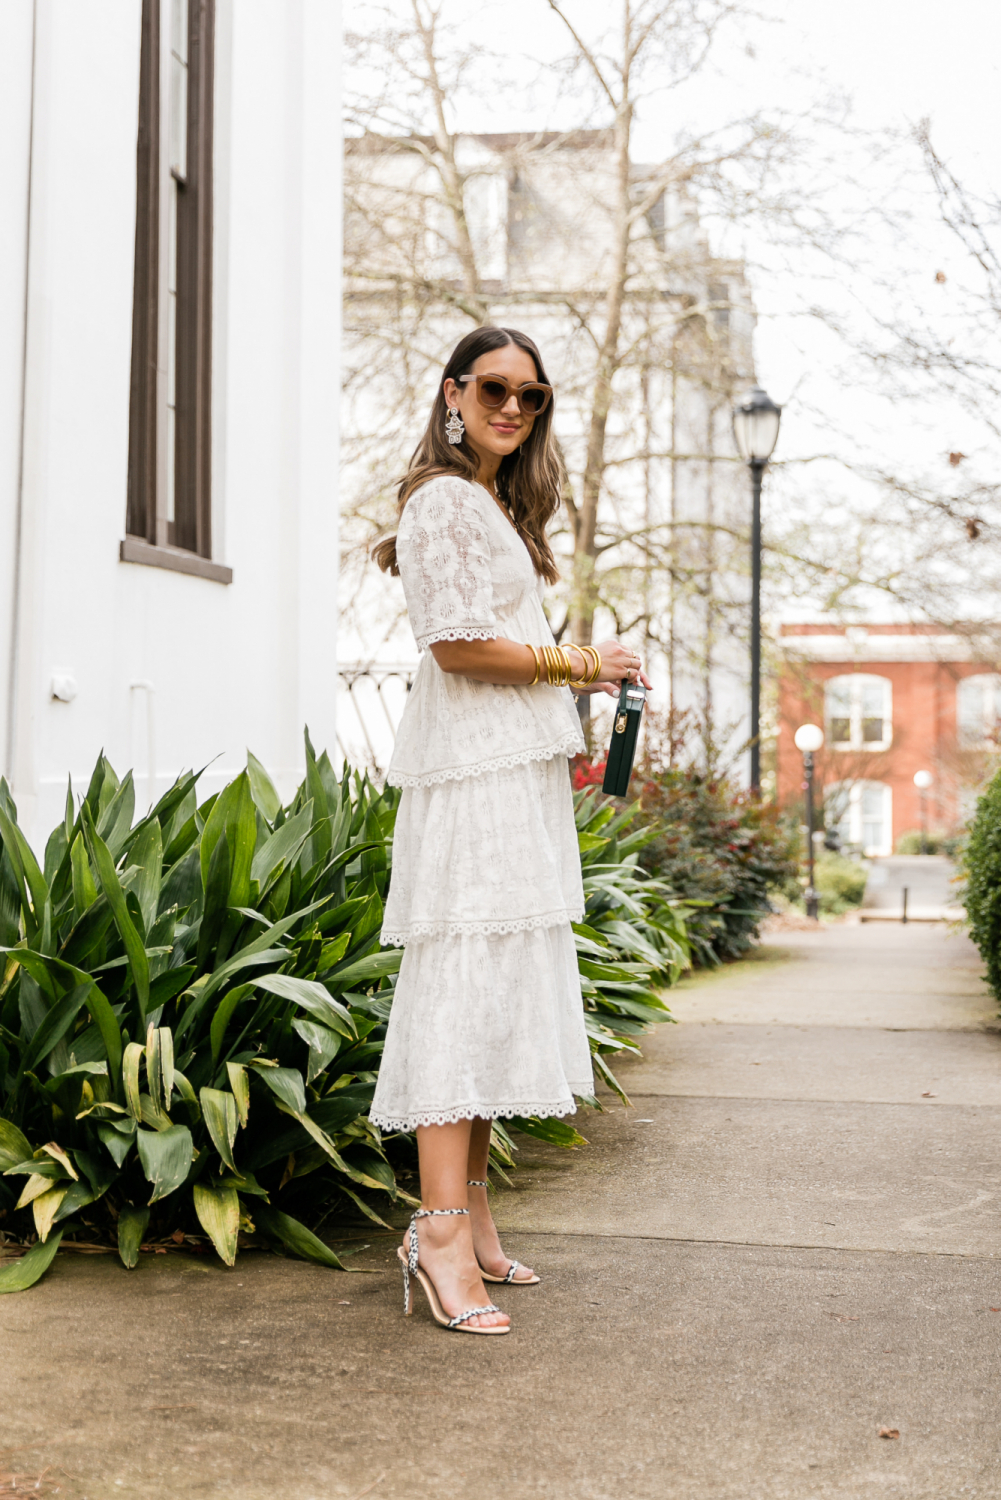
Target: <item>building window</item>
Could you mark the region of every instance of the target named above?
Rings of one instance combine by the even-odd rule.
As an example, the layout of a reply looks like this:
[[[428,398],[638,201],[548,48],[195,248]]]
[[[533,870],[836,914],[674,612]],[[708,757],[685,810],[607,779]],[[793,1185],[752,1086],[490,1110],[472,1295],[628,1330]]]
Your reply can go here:
[[[958,736],[961,747],[969,749],[998,749],[1001,744],[1001,674],[984,673],[965,677],[957,684],[957,716]]]
[[[729,286],[725,283],[709,284],[708,291],[709,300],[712,305],[712,319],[717,327],[724,328],[729,327],[730,317],[730,293]]]
[[[229,570],[216,565],[194,566],[197,559],[211,559],[211,399],[213,60],[215,0],[143,0],[137,162],[137,203],[127,519],[121,557],[128,561],[161,561],[147,554],[154,548],[191,556],[184,569],[228,581]]]
[[[836,832],[842,846],[858,850],[867,856],[880,856],[892,853],[892,792],[889,786],[881,782],[861,780],[837,783],[825,791],[825,821],[828,829]]]
[[[892,734],[891,711],[891,683],[888,679],[873,675],[856,673],[830,678],[825,684],[825,715],[827,723],[827,742],[833,748],[843,750],[884,750],[889,746]]]

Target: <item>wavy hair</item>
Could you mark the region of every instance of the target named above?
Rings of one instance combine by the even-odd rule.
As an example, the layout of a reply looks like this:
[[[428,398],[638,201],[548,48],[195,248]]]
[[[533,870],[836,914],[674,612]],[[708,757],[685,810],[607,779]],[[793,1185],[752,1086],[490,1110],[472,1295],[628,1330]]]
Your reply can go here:
[[[496,478],[497,493],[506,505],[528,550],[537,573],[550,585],[559,577],[546,529],[559,507],[565,472],[552,429],[554,402],[550,401],[545,411],[535,419],[531,433],[518,450],[502,459]],[[549,384],[538,348],[528,336],[511,328],[481,327],[464,336],[455,347],[443,371],[425,431],[413,454],[406,474],[399,486],[397,523],[410,496],[431,478],[453,474],[475,481],[480,461],[464,436],[458,445],[449,444],[444,428],[448,409],[443,392],[446,379],[458,380],[484,354],[513,344],[532,356],[538,381]],[[380,569],[399,576],[395,533],[376,544],[372,554]]]

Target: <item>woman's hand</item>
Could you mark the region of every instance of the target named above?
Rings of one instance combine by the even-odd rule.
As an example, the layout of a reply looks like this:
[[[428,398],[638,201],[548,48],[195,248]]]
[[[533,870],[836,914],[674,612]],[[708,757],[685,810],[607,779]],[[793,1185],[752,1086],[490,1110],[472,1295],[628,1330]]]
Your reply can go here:
[[[612,697],[618,697],[622,680],[638,681],[649,690],[652,685],[643,670],[640,656],[630,648],[613,639],[596,645],[593,649],[597,650],[601,658],[601,671],[596,681],[587,687],[579,690],[589,694],[604,693]]]

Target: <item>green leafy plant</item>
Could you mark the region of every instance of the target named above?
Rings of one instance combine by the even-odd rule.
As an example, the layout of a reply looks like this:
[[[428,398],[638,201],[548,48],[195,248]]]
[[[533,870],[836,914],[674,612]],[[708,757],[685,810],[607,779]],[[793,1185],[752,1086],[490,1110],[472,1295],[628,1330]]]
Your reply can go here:
[[[115,1242],[124,1265],[136,1266],[142,1245],[171,1236],[213,1245],[227,1265],[250,1234],[329,1267],[342,1263],[315,1232],[329,1215],[346,1210],[385,1224],[373,1202],[414,1202],[399,1186],[388,1148],[407,1154],[407,1141],[385,1142],[367,1118],[402,953],[379,949],[398,793],[355,773],[338,780],[325,753],[317,758],[306,734],[306,779],[286,806],[255,757],[234,781],[199,805],[194,774],[183,775],[150,813],[133,825],[134,792],[102,755],[78,809],[68,788],[65,817],[49,838],[41,867],[24,838],[6,783],[0,782],[0,1211],[18,1241],[38,1240],[23,1258],[0,1269],[0,1291],[22,1289],[43,1274],[60,1241]],[[586,920],[576,930],[590,1042],[599,1076],[625,1097],[608,1063],[653,1022],[670,1018],[656,987],[670,982],[689,960],[684,909],[638,867],[638,852],[648,834],[626,831],[635,809],[618,816],[586,794],[576,800],[587,900]],[[564,1121],[513,1121],[525,1133],[568,1146],[583,1138]],[[496,1162],[511,1165],[512,1138],[499,1123],[493,1136]]]
[[[964,902],[971,936],[985,964],[988,982],[996,999],[1001,1003],[1001,772],[995,775],[978,801],[963,851],[962,872],[965,878]]]
[[[8,1224],[31,1216],[40,1247],[57,1235],[115,1236],[125,1265],[135,1265],[143,1241],[177,1231],[211,1242],[227,1265],[234,1261],[242,1231],[327,1265],[339,1260],[298,1217],[301,1208],[315,1222],[328,1204],[347,1201],[381,1224],[371,1196],[401,1197],[380,1137],[366,1117],[401,953],[378,951],[396,795],[356,775],[338,782],[326,754],[317,759],[306,736],[307,779],[286,807],[255,757],[233,782],[198,806],[195,775],[184,775],[149,814],[133,826],[134,788],[101,757],[78,811],[69,790],[64,820],[49,838],[40,868],[20,829],[6,783],[0,783],[0,945],[5,959],[0,1002],[0,1190]],[[48,1262],[40,1250],[2,1272],[0,1288],[19,1286]]]
[[[687,924],[692,911],[661,882],[650,876],[640,865],[641,852],[656,836],[657,831],[638,821],[639,804],[633,803],[621,811],[590,788],[575,794],[575,807],[585,895],[585,921],[575,928],[586,1020],[596,1073],[625,1100],[625,1096],[609,1065],[608,1057],[639,1051],[636,1039],[656,1023],[673,1019],[659,991],[672,984],[692,962]]]

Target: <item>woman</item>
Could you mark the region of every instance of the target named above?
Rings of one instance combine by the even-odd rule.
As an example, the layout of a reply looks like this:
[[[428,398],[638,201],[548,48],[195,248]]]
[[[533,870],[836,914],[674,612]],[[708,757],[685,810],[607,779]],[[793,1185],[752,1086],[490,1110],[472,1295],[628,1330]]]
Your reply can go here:
[[[552,433],[553,395],[534,342],[512,329],[482,328],[462,338],[449,360],[424,434],[400,489],[398,533],[375,549],[380,566],[402,578],[411,624],[423,656],[399,730],[387,781],[403,788],[394,837],[392,879],[384,918],[383,943],[406,945],[370,1118],[385,1130],[417,1130],[422,1202],[401,1247],[407,1312],[411,1309],[410,1275],[417,1275],[438,1323],[467,1333],[508,1333],[511,1320],[489,1301],[483,1283],[536,1284],[539,1277],[503,1254],[487,1201],[486,1180],[492,1119],[517,1115],[559,1116],[575,1111],[574,1094],[592,1094],[593,1084],[571,922],[583,918],[583,891],[566,757],[584,750],[577,713],[563,666],[542,608],[542,587],[558,578],[545,526],[557,510],[564,476]],[[616,693],[620,680],[638,676],[640,659],[614,640],[566,655],[578,691]]]

